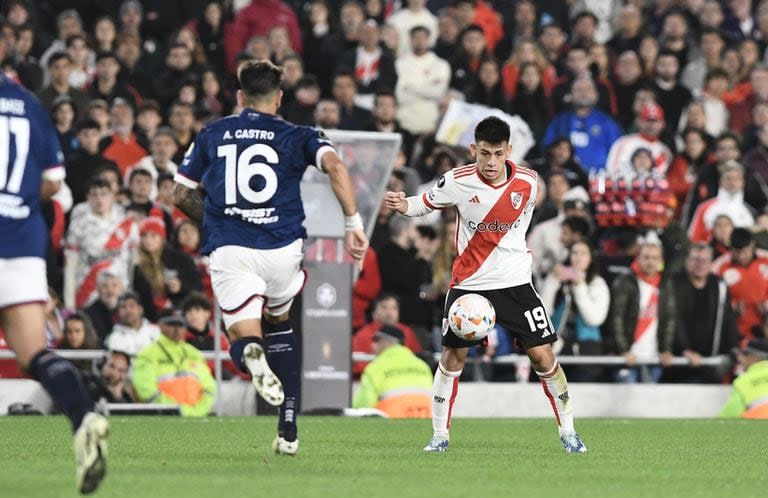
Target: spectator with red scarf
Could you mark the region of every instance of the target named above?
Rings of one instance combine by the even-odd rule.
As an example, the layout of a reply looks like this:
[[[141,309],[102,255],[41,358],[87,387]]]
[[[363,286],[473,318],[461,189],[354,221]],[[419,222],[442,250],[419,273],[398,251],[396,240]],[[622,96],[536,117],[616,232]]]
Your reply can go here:
[[[617,374],[617,381],[626,383],[647,382],[658,382],[663,371],[660,366],[637,366],[638,359],[648,359],[660,355],[661,366],[668,365],[673,357],[672,352],[675,335],[676,319],[675,296],[672,280],[662,275],[663,253],[660,241],[648,238],[642,243],[638,257],[631,265],[631,273],[619,276],[613,284],[611,306],[607,323],[611,327],[617,352],[624,356],[627,367],[619,370]]]

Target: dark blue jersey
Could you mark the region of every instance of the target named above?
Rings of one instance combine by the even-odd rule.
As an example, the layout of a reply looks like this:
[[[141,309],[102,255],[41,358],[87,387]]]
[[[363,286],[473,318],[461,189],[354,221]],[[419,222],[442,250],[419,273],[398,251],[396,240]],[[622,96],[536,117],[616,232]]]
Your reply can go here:
[[[61,152],[57,134],[48,114],[33,95],[4,76],[0,75],[0,258],[35,257],[43,258],[46,250],[47,230],[41,211],[39,200],[42,177],[52,180],[64,180],[63,156]]]
[[[272,249],[286,246],[297,239],[307,237],[303,224],[305,216],[300,194],[300,181],[307,167],[312,164],[319,168],[322,155],[326,152],[335,150],[322,131],[314,128],[294,125],[275,116],[246,109],[240,115],[223,118],[208,125],[198,134],[176,175],[177,182],[192,189],[201,184],[205,190],[202,253],[207,254],[219,247],[230,245],[261,249]]]

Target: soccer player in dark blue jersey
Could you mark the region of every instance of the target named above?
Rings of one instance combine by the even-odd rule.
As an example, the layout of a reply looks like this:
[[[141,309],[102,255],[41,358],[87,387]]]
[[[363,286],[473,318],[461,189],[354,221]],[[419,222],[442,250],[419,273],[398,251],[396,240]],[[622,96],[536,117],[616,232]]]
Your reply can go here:
[[[306,276],[301,268],[303,240],[307,235],[302,223],[305,217],[300,195],[300,181],[307,167],[312,164],[329,175],[331,186],[346,217],[345,247],[355,259],[362,260],[368,244],[356,206],[354,191],[349,174],[330,140],[319,129],[291,124],[275,115],[282,98],[281,84],[282,70],[268,61],[250,61],[240,66],[238,73],[240,89],[237,94],[238,102],[244,109],[241,114],[220,119],[203,128],[190,148],[176,176],[175,202],[180,209],[203,225],[202,253],[209,254],[212,284],[231,342],[230,353],[233,361],[242,371],[250,373],[257,391],[268,403],[280,407],[278,433],[272,447],[277,453],[293,455],[298,451],[296,416],[299,409],[300,355],[288,316],[293,299],[303,288]],[[200,186],[206,191],[203,199]]]
[[[44,305],[48,298],[45,255],[47,236],[47,229],[41,212],[40,197],[48,199],[57,192],[65,175],[63,158],[55,128],[45,110],[33,95],[0,73],[0,325],[11,348],[15,353],[19,365],[42,385],[56,404],[70,419],[74,435],[77,489],[82,493],[90,493],[97,488],[105,473],[106,439],[109,427],[106,419],[95,413],[77,368],[47,349],[44,328]],[[7,41],[0,35],[0,60],[4,59]]]

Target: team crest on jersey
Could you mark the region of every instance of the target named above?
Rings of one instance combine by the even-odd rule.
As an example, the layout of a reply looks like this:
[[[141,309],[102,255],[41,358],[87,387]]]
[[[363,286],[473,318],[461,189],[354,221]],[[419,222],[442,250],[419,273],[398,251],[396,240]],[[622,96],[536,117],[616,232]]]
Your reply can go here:
[[[514,208],[515,209],[519,209],[522,204],[523,197],[523,193],[521,192],[515,192],[510,194],[511,201]]]

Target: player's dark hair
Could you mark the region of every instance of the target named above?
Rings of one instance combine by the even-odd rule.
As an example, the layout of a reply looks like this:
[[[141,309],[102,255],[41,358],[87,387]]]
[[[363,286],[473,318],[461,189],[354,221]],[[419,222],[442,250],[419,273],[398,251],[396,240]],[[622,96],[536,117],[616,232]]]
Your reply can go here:
[[[47,68],[53,67],[52,65],[61,60],[67,60],[71,65],[73,62],[73,60],[69,53],[62,51],[57,51],[59,52],[54,52],[48,60]]]
[[[200,308],[209,311],[213,308],[210,301],[204,293],[198,292],[192,292],[182,301],[181,306],[182,312],[185,313],[190,310],[196,308]]]
[[[237,75],[240,88],[246,96],[246,100],[261,100],[272,95],[280,89],[282,77],[282,70],[277,66],[268,60],[261,60],[257,61],[246,61],[238,67]]]
[[[734,228],[731,235],[731,249],[742,249],[748,247],[752,243],[754,239],[752,233],[748,229],[744,228]]]
[[[501,144],[508,145],[511,133],[509,125],[503,120],[495,116],[489,116],[478,123],[474,131],[475,144],[478,144],[482,141],[491,144]]]

